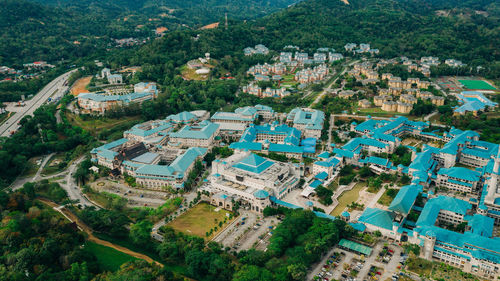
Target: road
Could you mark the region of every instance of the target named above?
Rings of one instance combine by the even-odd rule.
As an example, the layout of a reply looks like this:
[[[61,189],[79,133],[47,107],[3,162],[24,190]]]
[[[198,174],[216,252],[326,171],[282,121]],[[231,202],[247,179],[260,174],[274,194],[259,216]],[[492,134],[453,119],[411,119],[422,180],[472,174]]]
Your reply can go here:
[[[71,200],[76,200],[84,207],[89,207],[94,206],[92,207],[100,208],[89,200],[87,198],[83,193],[77,184],[73,176],[73,175],[77,169],[79,164],[85,159],[85,156],[82,156],[71,164],[68,169],[67,168],[68,173],[65,178],[65,182],[60,183],[61,187],[67,192],[68,196]]]
[[[344,68],[341,73],[337,75],[337,78],[336,78],[325,88],[323,90],[309,106],[309,108],[311,108],[320,101],[325,94],[330,90],[332,85],[335,84],[338,79],[347,71],[348,67],[344,67]],[[354,64],[358,62],[358,60],[356,60],[348,64],[348,66],[352,66]]]
[[[0,126],[0,136],[6,137],[10,136],[11,132],[16,131],[19,127],[18,122],[24,117],[29,115],[33,115],[34,112],[48,100],[48,98],[52,96],[57,97],[61,97],[65,93],[68,88],[65,84],[68,80],[69,76],[76,71],[76,69],[68,72],[58,77],[45,86],[43,89],[30,100],[26,101],[26,106],[22,108],[22,110],[13,114],[9,119]]]

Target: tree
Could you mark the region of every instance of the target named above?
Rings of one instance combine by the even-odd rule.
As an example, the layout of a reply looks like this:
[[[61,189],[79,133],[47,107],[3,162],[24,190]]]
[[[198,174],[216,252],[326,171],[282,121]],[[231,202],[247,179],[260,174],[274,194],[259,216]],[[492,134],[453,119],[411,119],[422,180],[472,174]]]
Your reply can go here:
[[[129,233],[130,238],[135,244],[140,246],[144,246],[150,243],[152,225],[151,221],[143,220],[139,222],[134,224],[130,227],[130,235]]]

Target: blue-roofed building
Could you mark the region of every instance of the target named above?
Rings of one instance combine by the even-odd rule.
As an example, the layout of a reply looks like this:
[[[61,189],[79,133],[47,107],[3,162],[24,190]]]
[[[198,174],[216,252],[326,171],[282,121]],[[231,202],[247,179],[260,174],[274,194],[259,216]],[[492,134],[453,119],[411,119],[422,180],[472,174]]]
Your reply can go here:
[[[421,256],[429,260],[434,258],[452,265],[457,266],[467,272],[472,272],[487,277],[495,278],[499,276],[500,272],[499,268],[500,264],[500,237],[491,238],[493,230],[493,219],[482,215],[477,214],[469,215],[471,211],[471,206],[468,202],[454,198],[442,196],[430,199],[424,207],[416,224],[410,242],[421,245]],[[438,226],[443,223],[456,225],[467,221],[467,229],[464,233],[454,232]]]
[[[382,158],[374,156],[369,156],[367,157],[359,160],[360,163],[368,166],[373,172],[377,174],[386,173],[390,173],[396,170],[396,169],[390,160],[385,158]]]
[[[460,94],[457,94],[457,98],[462,105],[454,109],[454,113],[463,115],[468,112],[472,112],[476,116],[480,111],[484,111],[486,109],[494,108],[498,106],[498,104],[492,101],[486,97],[481,92],[471,91],[465,91]]]
[[[135,141],[140,142],[158,144],[163,144],[167,141],[168,137],[168,133],[173,127],[172,123],[162,120],[158,120],[154,121],[151,121],[135,125],[128,130],[124,132],[124,138]]]
[[[422,186],[414,185],[408,185],[401,188],[396,196],[391,203],[388,209],[404,216],[408,215],[414,204],[419,193],[423,191]]]
[[[261,151],[265,153],[276,153],[285,155],[289,158],[293,158],[301,160],[304,153],[309,153],[313,154],[315,150],[315,140],[307,139],[307,142],[301,145],[301,132],[297,129],[284,124],[280,125],[276,122],[271,124],[259,125],[250,124],[248,128],[243,133],[238,143],[231,144],[231,147],[238,150],[243,150],[247,149],[255,151]]]
[[[316,175],[323,175],[327,174],[325,180],[332,177],[341,167],[341,161],[336,157],[332,156],[326,159],[322,158],[321,157],[319,161],[315,161],[313,164],[313,169],[312,173]]]
[[[319,139],[321,136],[321,132],[323,128],[323,124],[325,119],[325,114],[321,111],[312,109],[304,108],[294,108],[287,116],[286,122],[291,126],[301,131],[305,138],[314,138]]]
[[[300,168],[293,164],[289,163],[277,162],[246,151],[240,151],[225,159],[219,159],[212,162],[212,174],[209,178],[212,189],[217,192],[221,192],[242,201],[242,206],[248,205],[251,210],[260,213],[262,212],[264,208],[272,204],[271,197],[280,200],[296,186],[298,185],[300,176]]]
[[[210,147],[213,143],[214,139],[217,135],[219,131],[219,125],[206,120],[197,124],[189,125],[184,126],[183,128],[176,132],[171,132],[169,135],[169,144],[174,146],[189,147]]]
[[[357,221],[362,223],[366,226],[366,230],[370,232],[379,231],[385,236],[389,237],[393,236],[396,231],[397,227],[395,229],[393,222],[396,215],[392,212],[376,208],[366,208]]]
[[[148,100],[151,100],[157,97],[158,91],[154,83],[150,83],[153,85],[154,84],[154,88],[147,87],[141,92],[137,92],[119,95],[114,95],[91,93],[82,93],[77,96],[78,104],[84,113],[88,113],[103,114],[113,108],[116,107],[124,106],[135,103],[141,103]],[[111,74],[108,78],[112,76]]]
[[[174,115],[171,115],[166,118],[167,121],[170,121],[177,124],[184,124],[194,122],[198,120],[198,118],[194,114],[190,112],[185,111]]]
[[[493,218],[478,214],[474,214],[473,216],[466,217],[465,219],[468,223],[468,228],[469,228],[468,232],[482,236],[490,238],[493,236],[494,223],[494,219]]]
[[[108,143],[96,148],[92,149],[90,153],[91,154],[92,162],[99,164],[99,165],[104,166],[110,169],[115,169],[115,161],[118,155],[118,152],[121,148],[124,145],[130,140],[123,138],[118,140]]]
[[[196,160],[201,159],[207,152],[207,148],[191,147],[173,161],[169,165],[145,164],[135,169],[132,175],[135,177],[138,184],[151,189],[161,190],[169,186],[174,187],[178,186],[178,187],[182,186],[188,175],[194,166]],[[131,160],[131,162],[141,162],[144,157],[144,162],[149,160],[155,156],[151,153],[147,153]]]
[[[448,189],[459,192],[472,193],[477,191],[477,187],[480,180],[481,174],[480,172],[472,170],[462,167],[452,167],[450,168],[441,168],[437,173],[437,179],[436,181],[437,185],[448,188]]]
[[[464,218],[469,210],[471,210],[472,206],[469,202],[459,199],[442,195],[428,200],[423,209],[416,223],[417,226],[430,225],[434,225],[438,219],[444,223],[458,224],[464,221]]]

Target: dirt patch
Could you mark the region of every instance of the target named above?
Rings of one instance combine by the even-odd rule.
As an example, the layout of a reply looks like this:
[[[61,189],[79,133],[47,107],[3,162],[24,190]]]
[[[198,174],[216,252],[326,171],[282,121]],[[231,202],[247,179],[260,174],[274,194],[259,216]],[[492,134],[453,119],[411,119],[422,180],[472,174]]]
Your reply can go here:
[[[88,77],[84,77],[76,81],[70,91],[73,96],[77,96],[81,93],[84,93],[89,91],[86,88],[86,87],[90,82],[92,78],[92,76],[86,76]]]

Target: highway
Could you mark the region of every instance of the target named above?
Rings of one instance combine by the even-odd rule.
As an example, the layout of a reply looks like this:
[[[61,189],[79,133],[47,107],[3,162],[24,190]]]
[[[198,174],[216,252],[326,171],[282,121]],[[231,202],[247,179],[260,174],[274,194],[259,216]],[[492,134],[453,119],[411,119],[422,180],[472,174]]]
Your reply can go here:
[[[33,115],[36,109],[37,109],[45,103],[46,103],[49,97],[57,98],[58,97],[62,97],[68,88],[65,84],[67,82],[70,75],[78,69],[74,69],[58,77],[45,86],[42,90],[31,99],[26,101],[26,105],[21,111],[14,114],[5,122],[0,126],[0,136],[6,137],[10,136],[11,132],[16,131],[19,127],[18,122],[24,117],[28,115]]]

